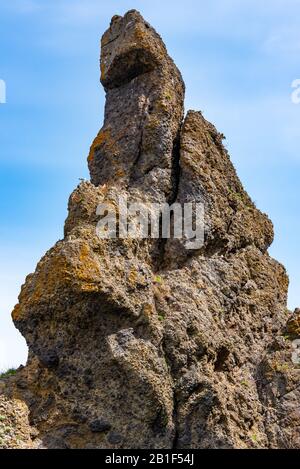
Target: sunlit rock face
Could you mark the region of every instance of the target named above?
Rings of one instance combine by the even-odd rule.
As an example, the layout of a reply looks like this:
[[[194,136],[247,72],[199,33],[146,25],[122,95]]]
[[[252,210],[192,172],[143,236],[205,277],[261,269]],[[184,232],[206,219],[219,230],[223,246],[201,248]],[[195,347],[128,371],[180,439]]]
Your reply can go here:
[[[137,11],[130,11],[123,17],[114,17],[101,42],[101,80],[106,93],[105,117],[103,126],[92,144],[88,158],[91,182],[81,182],[70,196],[64,238],[45,254],[23,286],[13,314],[14,323],[26,339],[29,347],[28,364],[13,377],[1,381],[1,401],[6,402],[7,416],[24,433],[19,447],[67,448],[267,448],[300,447],[299,368],[292,360],[293,342],[300,334],[298,316],[286,311],[288,279],[284,268],[269,256],[267,250],[273,239],[273,226],[267,216],[259,211],[243,188],[222,142],[224,137],[198,112],[190,111],[183,117],[184,83],[161,38]],[[205,238],[201,248],[191,251],[181,239],[138,239],[130,238],[100,239],[96,234],[98,204],[105,203],[116,206],[120,195],[133,202],[181,204],[192,202],[203,203],[205,211]],[[16,442],[7,438],[4,447],[15,447]],[[11,407],[18,405],[21,411],[15,413]]]

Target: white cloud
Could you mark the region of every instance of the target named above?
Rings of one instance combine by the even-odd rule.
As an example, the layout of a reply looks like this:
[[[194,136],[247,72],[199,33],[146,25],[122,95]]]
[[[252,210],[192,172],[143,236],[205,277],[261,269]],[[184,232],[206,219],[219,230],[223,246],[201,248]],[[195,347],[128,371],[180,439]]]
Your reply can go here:
[[[17,301],[21,286],[24,281],[25,277],[32,269],[31,263],[26,260],[21,247],[17,247],[13,248],[2,244],[0,255],[1,268],[0,277],[0,282],[2,289],[0,297],[0,313],[1,317],[0,322],[0,370],[4,370],[13,367],[17,367],[26,362],[27,356],[27,347],[24,339],[14,325],[11,316],[11,312]],[[27,256],[30,257],[30,252]]]
[[[6,345],[2,338],[1,340],[0,338],[0,372],[5,371],[7,368],[7,356]]]

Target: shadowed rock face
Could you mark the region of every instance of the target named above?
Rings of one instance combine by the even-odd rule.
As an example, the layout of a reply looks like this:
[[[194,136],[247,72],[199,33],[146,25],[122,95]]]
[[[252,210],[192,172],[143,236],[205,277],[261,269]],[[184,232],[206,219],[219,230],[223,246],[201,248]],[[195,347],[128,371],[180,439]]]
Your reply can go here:
[[[3,401],[20,402],[30,410],[25,439],[28,445],[50,448],[267,448],[300,447],[299,422],[299,368],[291,362],[292,346],[291,340],[299,336],[299,311],[292,315],[286,309],[288,281],[285,269],[268,255],[267,250],[273,239],[273,227],[269,219],[257,209],[241,185],[222,142],[223,136],[197,112],[189,111],[183,122],[184,84],[160,37],[136,11],[130,11],[123,17],[114,17],[102,39],[101,62],[101,81],[106,91],[105,123],[91,147],[89,158],[91,182],[82,182],[70,197],[64,237],[39,262],[35,272],[27,277],[13,313],[13,320],[29,344],[28,365],[0,387]],[[96,235],[98,203],[116,204],[121,194],[130,201],[182,203],[196,201],[205,204],[205,245],[197,251],[189,250],[184,240],[117,239],[101,240]]]

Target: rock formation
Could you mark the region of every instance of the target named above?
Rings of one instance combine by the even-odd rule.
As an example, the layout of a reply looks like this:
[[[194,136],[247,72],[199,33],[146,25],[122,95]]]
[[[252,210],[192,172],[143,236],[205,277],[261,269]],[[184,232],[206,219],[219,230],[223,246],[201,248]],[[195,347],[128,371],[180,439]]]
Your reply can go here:
[[[92,182],[81,182],[70,197],[64,238],[49,250],[26,280],[13,313],[14,323],[26,339],[29,349],[28,363],[13,377],[5,379],[1,385],[2,400],[12,403],[16,400],[28,409],[28,427],[24,443],[35,447],[52,448],[269,448],[300,447],[299,368],[291,359],[293,340],[300,332],[287,326],[298,322],[287,309],[288,279],[284,268],[269,256],[267,250],[273,239],[273,228],[269,218],[258,210],[242,187],[222,142],[223,137],[199,112],[189,111],[183,121],[184,83],[160,37],[137,11],[129,11],[124,17],[114,16],[101,44],[101,80],[106,92],[104,125],[92,144],[88,159]],[[96,232],[98,203],[116,206],[120,194],[132,202],[172,203],[201,202],[205,208],[205,242],[201,249],[190,250],[182,239],[100,239]]]

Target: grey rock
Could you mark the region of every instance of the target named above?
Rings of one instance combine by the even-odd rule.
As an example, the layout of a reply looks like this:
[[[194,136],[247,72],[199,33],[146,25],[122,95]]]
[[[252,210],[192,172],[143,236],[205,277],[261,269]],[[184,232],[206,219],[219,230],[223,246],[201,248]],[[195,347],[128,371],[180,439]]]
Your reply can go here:
[[[40,435],[36,444],[26,436],[25,445],[47,448],[271,448],[300,447],[299,368],[291,361],[292,339],[299,333],[298,311],[293,316],[287,309],[288,278],[284,267],[270,257],[267,250],[273,239],[273,226],[267,216],[259,211],[243,188],[222,142],[223,137],[199,112],[189,111],[183,122],[184,84],[160,37],[138,12],[130,11],[123,17],[114,17],[102,39],[101,62],[101,80],[106,92],[105,122],[90,150],[89,163],[91,182],[82,181],[70,196],[64,238],[46,253],[22,287],[18,303],[13,312],[13,321],[30,345],[28,363],[16,376],[2,382],[0,398],[14,406],[17,400],[23,404],[22,414],[16,417],[16,427],[25,425],[27,433]],[[96,234],[98,203],[117,204],[120,194],[130,201],[182,203],[195,201],[204,203],[206,232],[203,247],[190,251],[184,239],[99,239]],[[16,447],[16,441],[7,440],[4,447]]]

